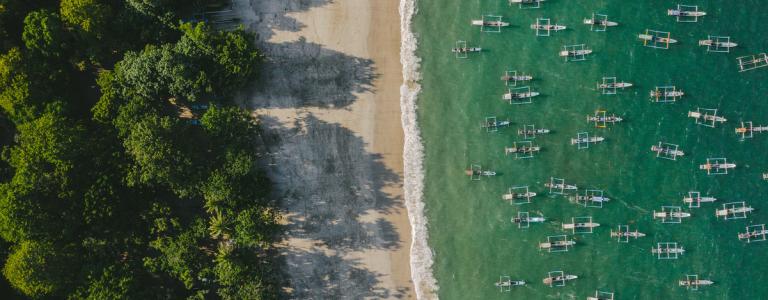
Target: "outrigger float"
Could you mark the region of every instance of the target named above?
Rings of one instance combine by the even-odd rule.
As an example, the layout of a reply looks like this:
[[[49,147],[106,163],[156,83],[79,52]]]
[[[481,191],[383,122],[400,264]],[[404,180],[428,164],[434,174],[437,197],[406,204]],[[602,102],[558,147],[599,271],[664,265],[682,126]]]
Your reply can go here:
[[[684,156],[685,154],[683,151],[679,150],[679,146],[675,144],[660,142],[656,145],[652,145],[651,151],[656,153],[656,158],[662,158],[672,160],[676,160],[677,156]]]
[[[728,170],[736,168],[736,164],[727,162],[726,158],[708,158],[705,163],[700,165],[699,168],[702,170],[706,170],[708,175],[715,175],[728,174]]]
[[[747,218],[747,213],[752,213],[755,209],[750,206],[746,205],[746,203],[742,201],[743,202],[737,202],[727,203],[723,204],[723,209],[717,209],[715,212],[716,217],[722,217],[726,220],[739,219],[743,219]]]
[[[752,138],[754,133],[768,132],[768,126],[761,125],[757,126],[753,126],[753,123],[750,121],[746,122],[741,122],[741,126],[735,129],[736,134],[741,135],[741,139],[743,140],[748,138]]]
[[[526,285],[526,282],[523,280],[513,280],[508,276],[500,276],[500,278],[498,282],[494,283],[494,286],[499,288],[501,292],[507,292],[511,291],[512,286],[513,287]]]
[[[657,243],[657,247],[651,249],[652,254],[656,254],[658,259],[677,259],[679,255],[684,254],[685,250],[682,246],[678,246],[677,242],[664,242],[660,243]]]
[[[686,278],[683,280],[679,280],[679,286],[684,287],[691,290],[697,290],[701,286],[706,286],[714,284],[714,282],[710,280],[703,279],[699,279],[698,275],[686,275]]]
[[[628,225],[618,225],[618,230],[616,231],[611,230],[610,235],[611,238],[616,238],[618,242],[623,243],[628,243],[630,238],[638,239],[638,238],[647,236],[645,234],[640,232],[636,229],[635,231],[630,231]]]
[[[566,252],[577,243],[573,240],[569,239],[567,235],[560,235],[556,236],[548,236],[546,242],[539,243],[539,250],[545,250],[548,252]]]
[[[683,218],[687,218],[691,217],[691,214],[687,212],[683,212],[679,206],[662,206],[660,211],[653,210],[653,219],[660,219],[662,223],[666,223],[675,224],[681,223]]]
[[[548,285],[551,287],[555,286],[560,287],[565,286],[567,281],[578,279],[578,276],[569,274],[566,274],[562,271],[550,271],[547,275],[542,281],[543,283]]]
[[[746,232],[742,233],[738,233],[738,239],[742,241],[746,241],[747,243],[763,241],[766,241],[766,237],[768,236],[768,230],[764,224],[759,224],[755,225],[751,225],[746,227]]]

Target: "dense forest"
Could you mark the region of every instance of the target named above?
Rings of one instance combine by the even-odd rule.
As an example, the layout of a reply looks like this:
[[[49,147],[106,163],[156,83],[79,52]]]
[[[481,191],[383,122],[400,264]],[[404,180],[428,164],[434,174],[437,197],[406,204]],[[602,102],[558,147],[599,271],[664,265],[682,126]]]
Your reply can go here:
[[[274,203],[267,197],[270,185],[258,164],[259,124],[252,116],[232,103],[232,95],[256,77],[262,57],[249,34],[242,30],[218,30],[195,18],[195,13],[221,3],[203,0],[0,0],[0,142],[3,148],[0,166],[0,249],[4,262],[2,270],[7,285],[3,297],[62,299],[263,299],[276,298],[277,288],[272,245],[279,216]]]

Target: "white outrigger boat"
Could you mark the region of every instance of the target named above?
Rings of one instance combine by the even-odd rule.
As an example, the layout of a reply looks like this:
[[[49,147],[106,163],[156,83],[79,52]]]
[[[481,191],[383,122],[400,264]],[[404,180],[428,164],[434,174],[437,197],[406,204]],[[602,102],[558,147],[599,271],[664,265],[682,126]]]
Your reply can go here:
[[[659,218],[663,219],[672,218],[679,218],[679,219],[692,217],[691,216],[691,214],[686,212],[676,211],[654,211],[653,213],[653,217],[654,219]]]
[[[650,93],[650,97],[653,98],[673,98],[680,97],[684,95],[684,92],[680,90],[660,91],[662,90],[651,90]]]
[[[571,138],[571,144],[573,145],[581,143],[598,143],[604,141],[604,137],[596,136],[591,136],[593,137],[577,138]]]
[[[752,231],[748,231],[744,233],[738,233],[738,239],[741,240],[745,240],[749,241],[754,238],[764,238],[767,234],[768,236],[768,229],[763,228],[763,229]]]
[[[578,50],[564,50],[559,52],[559,56],[562,57],[574,57],[587,55],[592,53],[592,49],[580,49]]]
[[[723,123],[727,121],[727,119],[723,117],[715,115],[703,114],[701,112],[695,111],[689,111],[687,116],[696,119],[698,119],[702,118],[704,121],[719,122]]]
[[[501,127],[508,126],[512,123],[509,121],[486,121],[488,122],[483,122],[481,126],[482,128],[486,128]]]
[[[611,27],[618,26],[618,23],[616,22],[611,21],[607,20],[597,20],[590,18],[586,18],[583,20],[583,24],[588,25],[598,25],[602,26]]]
[[[645,234],[640,232],[636,230],[637,231],[625,231],[627,232],[619,231],[615,231],[611,230],[610,235],[613,238],[627,237],[628,238],[637,238],[644,237],[647,235]]]
[[[514,280],[509,279],[505,280],[501,280],[495,283],[494,285],[499,288],[509,288],[517,286],[522,286],[526,285],[526,282],[522,280]]]
[[[470,25],[477,26],[500,27],[507,27],[511,24],[510,23],[501,21],[491,20],[472,20]]]
[[[631,87],[634,85],[632,83],[624,82],[613,82],[611,83],[598,83],[597,86],[598,89],[607,89],[622,88],[626,88]]]
[[[575,241],[571,240],[557,240],[559,241],[549,242],[545,242],[539,243],[539,248],[542,250],[546,250],[554,248],[563,248],[570,247],[575,245]]]
[[[685,251],[683,247],[679,247],[675,246],[677,247],[672,247],[664,248],[660,247],[656,248],[652,248],[651,250],[653,254],[683,254]]]
[[[484,176],[488,177],[492,176],[496,176],[496,172],[494,171],[484,170],[476,170],[468,169],[464,171],[467,176],[475,177],[473,176]]]
[[[516,224],[525,222],[530,223],[542,223],[546,221],[547,220],[543,217],[530,217],[524,218],[518,217],[515,217],[511,218],[512,223],[514,223]]]
[[[531,24],[530,28],[536,30],[541,30],[558,31],[565,30],[567,27],[563,25],[555,24]]]
[[[573,201],[579,202],[586,201],[604,203],[610,201],[610,198],[602,196],[594,195],[576,195],[574,196],[570,196],[569,199]]]
[[[696,286],[705,286],[714,284],[714,282],[710,280],[700,279],[691,280],[685,279],[687,280],[679,280],[679,286],[685,287]]]
[[[529,75],[503,75],[505,76],[501,76],[501,80],[504,81],[528,81],[533,80],[533,77]]]
[[[548,188],[555,189],[570,190],[574,190],[574,191],[578,189],[576,185],[563,184],[559,183],[553,184],[549,183],[545,183],[544,186]]]
[[[514,146],[512,147],[505,147],[505,154],[511,154],[520,153],[524,154],[531,153],[539,152],[541,147],[537,146],[520,146],[518,147]]]
[[[528,4],[539,3],[544,1],[546,0],[509,0],[510,5],[511,4],[516,4],[514,3],[521,4]]]
[[[719,170],[724,170],[736,168],[736,164],[732,163],[704,163],[706,164],[702,164],[699,166],[701,170],[708,170],[706,171],[721,169]]]
[[[503,95],[503,100],[523,99],[530,98],[540,95],[540,93],[538,92],[533,91],[530,91],[526,92],[519,93],[513,92],[508,92]]]
[[[569,274],[564,274],[566,275],[559,276],[547,277],[542,280],[543,283],[549,285],[553,283],[554,282],[567,281],[574,280],[578,278],[578,276]]]
[[[659,43],[663,43],[670,44],[677,43],[677,40],[671,38],[663,37],[656,36],[648,34],[639,34],[638,37],[640,40],[649,41],[654,41]]]
[[[515,193],[510,192],[503,195],[502,194],[502,199],[505,200],[510,201],[516,199],[526,199],[534,197],[537,195],[535,192]]]
[[[651,150],[652,152],[656,152],[657,154],[661,154],[671,156],[684,156],[684,152],[680,150],[677,150],[666,147],[660,147],[657,145],[652,145]]]
[[[531,130],[522,129],[518,129],[517,133],[519,134],[517,135],[533,135],[546,134],[550,133],[550,130],[545,128],[540,128]]]
[[[604,123],[602,122],[609,123],[615,123],[623,121],[623,119],[614,115],[608,116],[600,116],[588,115],[587,117],[587,121],[590,122],[597,122]]]
[[[727,217],[732,215],[749,213],[754,211],[754,208],[750,206],[743,206],[741,207],[735,207],[719,209],[716,210],[716,217]]]
[[[698,43],[701,46],[715,46],[721,48],[731,48],[736,47],[739,45],[738,44],[731,42],[720,42],[710,39],[706,39],[708,40],[699,40]]]
[[[682,201],[686,204],[703,203],[708,203],[715,202],[717,199],[714,197],[702,197],[694,198],[690,196],[684,196]]]
[[[464,53],[477,52],[481,52],[483,48],[479,47],[461,47],[459,48],[455,47],[450,50],[454,53]]]
[[[591,221],[587,222],[566,223],[562,223],[562,228],[565,230],[570,230],[582,228],[595,228],[600,226],[600,224],[598,223],[592,222]]]
[[[679,9],[668,9],[667,14],[669,15],[667,16],[686,17],[701,17],[706,15],[706,12],[700,11],[687,11]]]

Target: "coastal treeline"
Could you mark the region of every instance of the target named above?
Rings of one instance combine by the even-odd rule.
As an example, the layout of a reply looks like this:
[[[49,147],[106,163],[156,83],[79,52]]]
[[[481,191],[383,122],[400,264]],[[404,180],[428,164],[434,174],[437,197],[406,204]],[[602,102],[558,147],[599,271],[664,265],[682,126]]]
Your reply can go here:
[[[220,4],[215,0],[0,0],[0,142],[3,148],[0,169],[0,231],[4,279],[22,297],[62,299],[252,299],[275,298],[276,289],[271,247],[279,216],[268,196],[270,185],[258,165],[259,125],[249,113],[232,104],[232,95],[256,77],[262,57],[250,34],[240,30],[221,31],[195,20],[196,13]]]

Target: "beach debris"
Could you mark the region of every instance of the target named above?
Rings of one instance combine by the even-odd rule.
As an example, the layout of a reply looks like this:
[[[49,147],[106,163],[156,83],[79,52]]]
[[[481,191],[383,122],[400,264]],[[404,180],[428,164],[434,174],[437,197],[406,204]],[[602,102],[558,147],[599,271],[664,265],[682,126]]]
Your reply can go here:
[[[597,13],[593,13],[591,18],[584,18],[583,23],[590,26],[591,31],[599,32],[603,32],[607,30],[607,27],[611,27],[618,26],[618,22],[609,21],[607,15]]]
[[[708,35],[707,39],[703,40],[699,40],[698,43],[701,46],[707,46],[707,52],[725,53],[729,53],[731,48],[739,46],[731,41],[729,36],[722,36]]]
[[[687,22],[691,23],[693,22],[697,22],[699,17],[702,17],[706,15],[706,12],[699,10],[698,6],[694,5],[688,5],[678,4],[676,8],[672,9],[668,9],[667,13],[669,17],[670,16],[676,17],[676,22]]]
[[[750,213],[754,211],[753,207],[747,205],[743,200],[739,202],[732,202],[723,204],[722,209],[717,209],[715,213],[716,217],[720,218],[721,216],[725,220],[743,219],[747,218],[747,213]]]
[[[647,47],[659,49],[669,49],[670,44],[677,43],[677,40],[671,38],[670,32],[646,29],[644,33],[639,34],[638,37],[643,43],[644,46]]]
[[[510,23],[502,21],[502,16],[492,15],[484,15],[478,20],[472,20],[470,25],[476,26],[480,26],[480,31],[483,32],[493,33],[497,33],[501,32],[501,27],[509,27]]]

